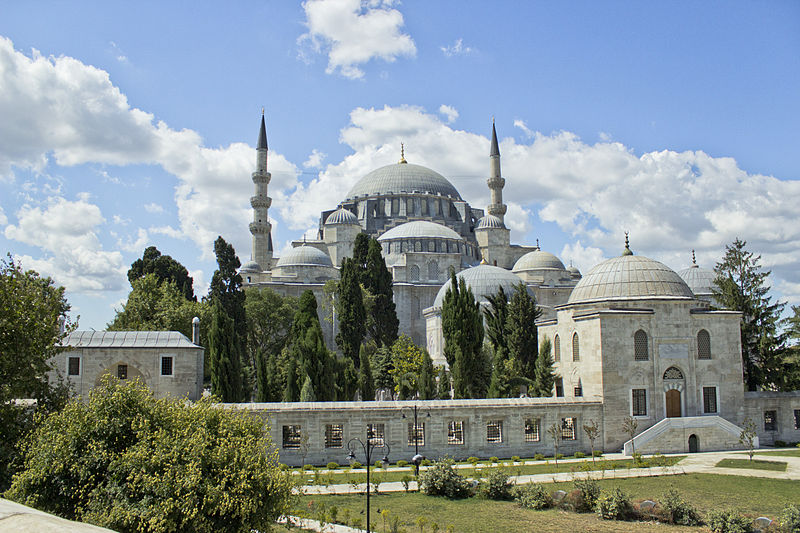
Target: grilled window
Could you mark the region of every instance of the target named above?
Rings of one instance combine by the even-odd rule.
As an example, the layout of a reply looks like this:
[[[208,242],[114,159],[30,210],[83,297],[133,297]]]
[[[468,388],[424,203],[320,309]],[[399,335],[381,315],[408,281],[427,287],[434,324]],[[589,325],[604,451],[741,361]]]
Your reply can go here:
[[[563,378],[558,377],[560,378],[557,378],[555,384],[556,396],[559,397],[564,397]]]
[[[634,336],[635,360],[640,361],[645,361],[649,359],[648,350],[648,338],[646,333],[642,330],[638,330]]]
[[[502,421],[497,420],[487,422],[487,443],[502,443]]]
[[[459,420],[460,421],[450,421],[448,424],[448,445],[463,445],[464,443],[463,421]]]
[[[713,413],[717,413],[717,408],[716,387],[703,387],[703,397],[704,413],[710,414]]]
[[[162,356],[161,361],[161,376],[173,376],[173,356]]]
[[[525,420],[525,442],[538,442],[540,439],[540,419],[536,418],[529,418]]]
[[[419,281],[420,279],[420,271],[419,266],[415,265],[410,266],[409,281]]]
[[[118,379],[123,380],[127,379],[128,375],[128,366],[125,364],[121,364],[117,366],[117,375]]]
[[[764,431],[775,431],[777,428],[777,412],[774,410],[768,410],[764,412]]]
[[[367,430],[368,440],[371,445],[378,447],[383,447],[385,444],[385,425],[382,423],[375,424],[367,424]]]
[[[575,362],[580,361],[579,338],[577,332],[573,334],[572,343],[573,361]]]
[[[560,362],[561,358],[561,352],[560,337],[557,335],[555,335],[553,346],[553,350],[554,354],[553,356],[555,362]]]
[[[800,410],[794,410],[794,429],[796,430],[800,430]]]
[[[711,351],[710,336],[707,330],[699,330],[697,337],[697,341],[698,359],[711,359]]]
[[[80,357],[68,357],[68,376],[80,376]]]
[[[284,449],[299,449],[301,445],[301,425],[284,425],[282,428],[282,445]]]
[[[419,446],[424,446],[425,442],[424,437],[424,422],[416,424],[416,427],[413,422],[408,424],[408,446],[414,446],[415,444]]]
[[[327,424],[325,428],[325,448],[343,448],[343,426],[340,424]]]
[[[576,440],[576,419],[573,417],[567,417],[562,419],[561,430],[561,440]]]
[[[574,387],[574,397],[582,397],[583,395],[582,384],[580,380],[579,379],[577,386]]]
[[[632,389],[632,416],[647,416],[647,400],[646,389]]]

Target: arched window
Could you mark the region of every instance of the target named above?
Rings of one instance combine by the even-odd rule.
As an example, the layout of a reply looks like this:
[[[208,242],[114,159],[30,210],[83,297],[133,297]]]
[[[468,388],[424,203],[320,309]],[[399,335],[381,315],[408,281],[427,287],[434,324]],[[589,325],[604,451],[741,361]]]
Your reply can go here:
[[[428,251],[430,252],[434,252],[436,251],[435,247],[436,245],[435,241],[431,240],[432,241],[428,241]]]
[[[409,281],[419,281],[420,277],[420,271],[419,266],[415,265],[410,266],[409,275]]]
[[[422,246],[421,241],[418,240],[414,242],[414,251],[419,252],[423,251],[422,250]]]
[[[560,339],[559,335],[555,335],[554,339],[553,348],[553,357],[555,362],[560,362],[561,358],[561,352]]]
[[[575,362],[580,361],[579,338],[577,332],[573,334],[572,343],[573,361]]]
[[[634,340],[635,360],[640,361],[645,361],[649,359],[648,352],[648,341],[647,334],[642,330],[637,330],[634,336]]]
[[[710,336],[707,330],[703,329],[698,332],[697,337],[697,343],[698,359],[711,359],[711,351]]]
[[[428,265],[428,278],[431,280],[439,280],[439,270],[438,263],[431,261]]]
[[[680,380],[684,379],[683,373],[678,368],[673,366],[668,368],[665,372],[663,376],[663,380]]]
[[[414,208],[414,202],[413,198],[408,198],[407,201],[407,215],[410,216],[416,214]]]

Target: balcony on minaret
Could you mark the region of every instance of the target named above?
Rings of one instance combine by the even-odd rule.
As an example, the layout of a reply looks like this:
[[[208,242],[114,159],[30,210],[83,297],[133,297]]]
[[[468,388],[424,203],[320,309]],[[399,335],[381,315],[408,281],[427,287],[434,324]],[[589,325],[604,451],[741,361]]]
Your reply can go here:
[[[260,234],[269,233],[271,230],[271,223],[267,222],[250,222],[249,227],[251,234]]]
[[[252,172],[252,181],[257,184],[269,184],[271,177],[271,173],[264,171],[265,172],[258,171]]]
[[[504,204],[488,204],[487,210],[490,215],[496,216],[502,218],[506,213],[508,207]]]
[[[260,195],[258,196],[252,196],[250,199],[251,207],[254,209],[262,208],[267,209],[271,206],[272,199],[267,196]]]
[[[505,184],[505,179],[501,177],[492,177],[487,180],[487,184],[490,189],[503,188]]]

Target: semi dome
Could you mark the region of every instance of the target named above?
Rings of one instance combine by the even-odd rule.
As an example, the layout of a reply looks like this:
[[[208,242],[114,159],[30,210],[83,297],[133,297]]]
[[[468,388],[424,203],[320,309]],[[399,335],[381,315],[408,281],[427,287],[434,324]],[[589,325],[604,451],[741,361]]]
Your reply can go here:
[[[291,266],[312,266],[333,267],[331,259],[327,254],[312,246],[304,245],[292,249],[280,258],[277,263],[276,268]]]
[[[505,226],[503,222],[499,217],[492,215],[486,215],[479,220],[475,228],[475,229],[494,228],[505,229]]]
[[[385,166],[372,171],[360,179],[347,194],[346,200],[351,200],[358,197],[371,196],[384,196],[390,194],[409,193],[413,192],[450,197],[461,201],[461,196],[452,184],[440,174],[428,168],[418,165],[406,163],[398,163]]]
[[[262,271],[262,269],[258,263],[252,260],[246,263],[241,267],[240,272],[257,273]]]
[[[456,275],[458,279],[464,279],[467,286],[470,287],[476,300],[483,303],[487,301],[487,296],[493,295],[498,291],[498,287],[502,286],[504,290],[509,297],[513,292],[515,286],[522,282],[522,279],[506,269],[486,264],[480,264],[462,271]],[[440,288],[432,306],[441,308],[443,300],[448,289],[452,283],[452,279],[450,279]]]
[[[694,299],[692,291],[678,274],[664,264],[646,257],[632,255],[626,247],[626,254],[604,261],[593,268],[577,283],[568,300],[567,304],[584,303],[609,300],[621,300],[659,298]]]
[[[678,274],[684,281],[695,295],[711,295],[716,277],[716,273],[712,270],[699,267],[695,262],[693,265],[678,272]]]
[[[548,252],[540,250],[535,250],[524,255],[515,263],[512,269],[513,273],[530,270],[555,270],[566,271],[565,267],[558,257]]]
[[[464,240],[456,231],[441,224],[421,220],[404,223],[388,230],[378,237],[377,241],[383,241],[399,239],[436,238],[454,240]]]
[[[328,217],[325,222],[326,225],[343,224],[355,225],[359,225],[359,221],[355,214],[348,210],[343,208],[340,208],[335,211],[331,213]]]

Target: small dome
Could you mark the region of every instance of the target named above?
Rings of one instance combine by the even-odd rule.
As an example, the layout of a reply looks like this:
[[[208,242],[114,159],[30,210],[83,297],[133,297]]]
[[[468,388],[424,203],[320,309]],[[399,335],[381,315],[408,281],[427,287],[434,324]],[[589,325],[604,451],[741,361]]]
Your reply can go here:
[[[678,274],[685,282],[694,294],[706,296],[712,294],[712,289],[717,274],[712,270],[699,267],[696,263],[693,265],[678,272]]]
[[[314,266],[333,267],[331,259],[327,254],[312,246],[304,245],[292,249],[280,258],[277,263],[276,268],[291,266]]]
[[[419,220],[405,223],[390,229],[377,238],[378,241],[384,241],[398,239],[431,238],[435,238],[455,240],[463,240],[463,238],[455,231],[441,224]]]
[[[255,273],[262,272],[262,269],[259,264],[252,260],[246,263],[241,267],[240,272]]]
[[[456,275],[458,279],[464,279],[468,287],[470,287],[477,301],[482,302],[487,302],[487,296],[495,294],[501,285],[509,297],[513,292],[515,286],[522,282],[522,279],[506,269],[486,264],[481,264],[464,270]],[[433,304],[434,307],[441,307],[445,295],[453,280],[448,280],[439,290]]]
[[[516,262],[512,269],[513,273],[531,270],[558,270],[562,271],[566,270],[562,262],[554,255],[548,252],[539,250],[535,250],[524,255]]]
[[[486,215],[479,220],[475,228],[475,229],[494,228],[505,229],[505,226],[503,222],[499,217],[492,215]]]
[[[324,225],[342,224],[359,225],[359,221],[355,214],[348,210],[343,208],[340,208],[330,214],[326,220]]]
[[[348,200],[366,196],[383,196],[389,194],[410,193],[415,192],[450,197],[461,201],[461,196],[452,184],[440,174],[428,168],[418,165],[406,163],[398,163],[385,166],[372,171],[359,180],[348,193],[346,197]]]
[[[631,254],[613,258],[605,261],[592,268],[578,283],[573,290],[568,300],[568,304],[593,302],[597,301],[660,298],[694,299],[692,291],[676,272],[660,262],[644,257]]]
[[[570,265],[567,269],[567,270],[570,274],[572,279],[579,279],[581,278],[581,274],[579,270],[576,266],[572,265]]]

